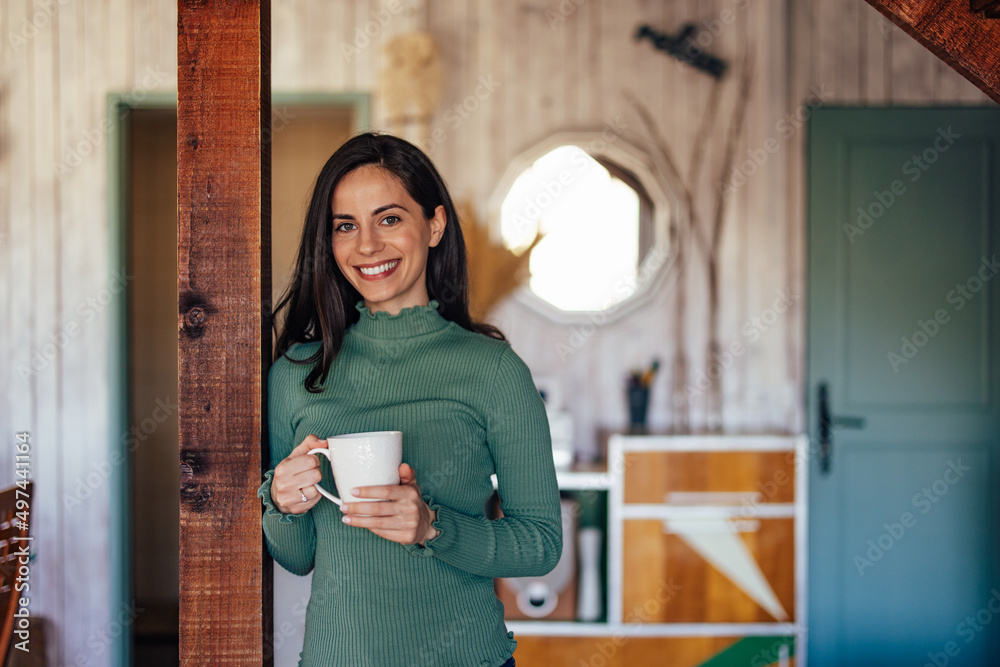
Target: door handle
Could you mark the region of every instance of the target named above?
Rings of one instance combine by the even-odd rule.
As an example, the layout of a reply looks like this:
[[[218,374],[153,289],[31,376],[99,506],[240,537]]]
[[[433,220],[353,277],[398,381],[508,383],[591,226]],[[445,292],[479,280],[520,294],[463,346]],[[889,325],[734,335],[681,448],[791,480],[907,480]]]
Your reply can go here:
[[[820,472],[823,474],[828,474],[830,465],[830,458],[832,446],[831,431],[831,423],[828,400],[828,388],[826,382],[820,382],[818,390],[819,408],[818,412],[819,422],[819,444]]]
[[[829,405],[829,390],[826,382],[821,382],[818,387],[819,446],[820,468],[821,473],[828,474],[830,469],[830,461],[832,452],[834,431],[844,428],[850,428],[861,429],[865,427],[865,418],[856,416],[831,416]]]

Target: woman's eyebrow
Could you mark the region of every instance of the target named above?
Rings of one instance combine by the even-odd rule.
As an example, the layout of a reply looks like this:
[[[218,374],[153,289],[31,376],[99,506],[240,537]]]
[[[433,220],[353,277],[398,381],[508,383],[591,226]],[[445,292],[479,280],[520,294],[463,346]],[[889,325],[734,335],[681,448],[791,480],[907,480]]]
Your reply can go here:
[[[372,216],[375,216],[387,210],[394,208],[398,208],[408,213],[410,212],[403,206],[395,203],[390,203],[383,206],[379,207],[372,211]]]
[[[381,213],[393,208],[398,208],[408,213],[409,213],[407,208],[399,204],[394,203],[390,203],[379,207],[372,211],[371,216],[376,216]],[[334,219],[341,219],[355,221],[354,215],[348,214],[342,214],[333,212],[331,217]]]

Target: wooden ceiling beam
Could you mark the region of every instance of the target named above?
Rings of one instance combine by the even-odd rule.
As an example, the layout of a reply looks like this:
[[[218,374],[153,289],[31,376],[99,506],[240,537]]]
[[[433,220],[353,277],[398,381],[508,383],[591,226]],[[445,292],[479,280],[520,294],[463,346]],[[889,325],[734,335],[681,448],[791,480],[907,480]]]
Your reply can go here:
[[[971,9],[975,13],[983,17],[992,18],[1000,18],[1000,0],[970,0]]]
[[[995,101],[1000,103],[1000,20],[985,18],[973,11],[969,0],[866,0],[871,5],[946,63],[973,83]],[[983,0],[983,4],[996,6],[997,2]]]

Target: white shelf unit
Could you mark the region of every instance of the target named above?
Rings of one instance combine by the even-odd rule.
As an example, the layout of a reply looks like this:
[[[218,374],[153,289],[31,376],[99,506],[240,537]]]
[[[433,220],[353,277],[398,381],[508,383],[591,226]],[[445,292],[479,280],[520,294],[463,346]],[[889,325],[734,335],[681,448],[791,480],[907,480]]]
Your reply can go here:
[[[796,636],[798,642],[798,633],[804,630],[796,623],[641,623],[553,621],[506,621],[506,627],[517,635],[528,636],[561,636],[600,637],[613,636],[654,638],[663,637],[743,636]]]
[[[604,636],[610,632],[608,622],[600,622],[528,620],[526,621],[506,621],[507,628],[516,635],[529,636]],[[609,491],[613,482],[613,476],[609,471],[557,470],[557,480],[560,491]],[[494,476],[494,488],[497,482]]]
[[[807,488],[808,484],[807,439],[804,435],[784,436],[647,436],[613,435],[609,442],[609,473],[612,477],[608,500],[608,622],[599,629],[592,627],[596,634],[618,634],[647,637],[722,636],[794,636],[796,665],[806,667],[807,569]],[[624,558],[624,521],[628,519],[742,519],[739,506],[712,505],[674,506],[667,504],[626,504],[624,479],[626,453],[637,452],[794,452],[795,495],[793,503],[761,503],[756,505],[754,518],[790,518],[794,520],[795,600],[794,622],[718,623],[627,623],[623,622]]]
[[[582,491],[592,490],[601,491],[608,491],[612,482],[612,476],[609,472],[599,471],[557,470],[557,483],[560,491],[569,491],[573,490]],[[493,488],[497,488],[496,474],[491,476]]]
[[[527,620],[516,621],[506,620],[506,627],[516,635],[529,636],[602,636],[608,633],[609,624],[605,622]],[[571,470],[556,470],[559,491],[610,491],[614,476],[606,470]],[[498,488],[496,475],[491,476],[493,488]]]
[[[808,482],[807,439],[804,435],[747,436],[662,436],[612,435],[609,442],[608,467],[603,471],[556,471],[560,490],[588,490],[607,491],[608,531],[606,622],[544,621],[507,621],[507,627],[517,636],[592,637],[613,636],[650,638],[724,636],[794,636],[796,645],[795,650],[796,664],[800,667],[806,666],[806,604],[807,486]],[[760,503],[755,506],[754,519],[790,518],[794,520],[795,596],[795,622],[713,623],[627,623],[623,621],[624,559],[623,521],[630,519],[680,520],[726,518],[742,518],[739,506],[717,504],[709,505],[625,504],[625,455],[631,452],[795,452],[795,495],[792,503]],[[788,664],[784,657],[780,664]]]

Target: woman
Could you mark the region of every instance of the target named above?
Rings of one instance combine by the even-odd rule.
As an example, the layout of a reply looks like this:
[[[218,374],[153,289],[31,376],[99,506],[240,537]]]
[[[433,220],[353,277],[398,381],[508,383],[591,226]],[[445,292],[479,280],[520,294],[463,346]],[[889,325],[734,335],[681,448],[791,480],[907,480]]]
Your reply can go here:
[[[294,281],[275,312],[287,311],[269,381],[271,463],[259,494],[266,508],[262,524],[270,553],[281,566],[300,575],[314,571],[300,666],[439,665],[498,667],[513,664],[515,641],[504,625],[503,608],[493,591],[493,577],[539,576],[554,568],[561,552],[560,508],[545,411],[527,368],[496,329],[469,320],[464,240],[445,184],[427,157],[412,144],[388,135],[364,134],[347,141],[328,161],[317,179],[304,229]],[[363,487],[356,495],[387,502],[337,505],[323,500],[313,485],[333,482],[309,450],[326,444],[318,438],[380,429],[404,432],[400,485]],[[483,512],[496,473],[504,518],[489,520]]]

